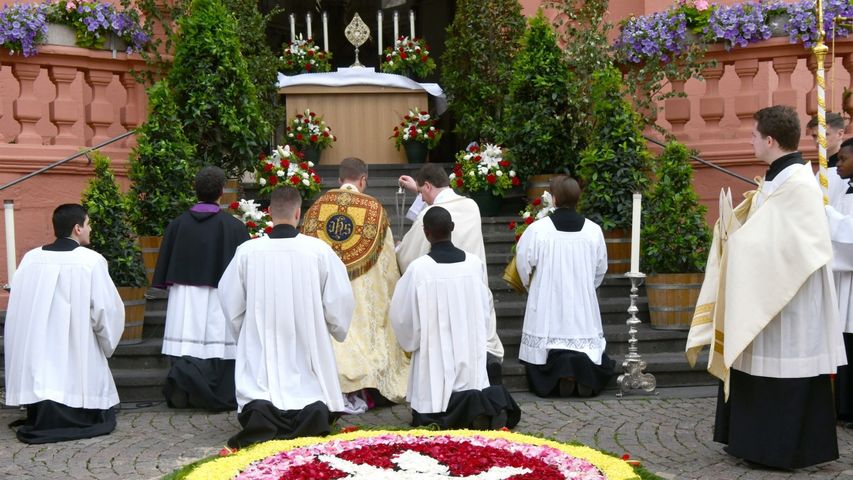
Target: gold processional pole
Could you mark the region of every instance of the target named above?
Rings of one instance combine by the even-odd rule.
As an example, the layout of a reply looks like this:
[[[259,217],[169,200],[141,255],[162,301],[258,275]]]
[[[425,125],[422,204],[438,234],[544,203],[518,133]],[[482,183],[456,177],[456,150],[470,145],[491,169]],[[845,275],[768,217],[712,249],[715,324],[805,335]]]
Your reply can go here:
[[[816,0],[817,12],[816,20],[818,36],[816,44],[813,48],[813,52],[817,63],[816,68],[816,83],[817,99],[818,121],[818,149],[819,171],[819,181],[823,195],[824,205],[829,204],[828,193],[827,160],[826,153],[826,111],[825,88],[825,76],[824,63],[828,48],[825,43],[825,34],[823,17],[823,7],[822,0]]]

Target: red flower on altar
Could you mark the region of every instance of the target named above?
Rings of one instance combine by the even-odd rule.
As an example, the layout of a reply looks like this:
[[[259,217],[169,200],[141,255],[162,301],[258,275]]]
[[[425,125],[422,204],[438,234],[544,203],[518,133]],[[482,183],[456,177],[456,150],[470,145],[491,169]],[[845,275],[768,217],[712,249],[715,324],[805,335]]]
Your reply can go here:
[[[230,202],[229,208],[233,210],[237,210],[239,207],[239,203],[237,202],[232,202],[231,204]]]
[[[310,63],[306,63],[304,66],[304,69],[307,71],[305,72],[310,72],[312,67]]]
[[[310,140],[312,143],[316,143],[318,140],[318,135],[315,134],[310,136]]]
[[[493,185],[496,183],[497,179],[497,177],[493,174],[489,174],[486,176],[486,180],[488,184]]]
[[[404,60],[407,59],[408,56],[406,52],[401,52],[400,54],[400,58]]]
[[[465,184],[464,183],[462,178],[457,178],[456,181],[456,185],[457,187],[461,187]]]
[[[304,137],[303,136],[301,133],[297,133],[296,135],[296,139],[299,141],[302,141]]]
[[[308,166],[307,162],[301,162],[299,165],[301,169],[305,170],[309,170],[309,164]]]
[[[429,48],[423,39],[401,36],[394,40],[394,45],[386,48],[382,53],[383,59],[380,68],[383,73],[392,73],[410,77],[418,77],[423,78],[430,74],[436,67],[435,61],[431,58]]]
[[[272,186],[273,186],[277,185],[278,181],[278,179],[276,175],[273,175],[269,177],[268,183]]]
[[[273,227],[267,226],[264,230],[267,235],[271,233],[273,229]]]
[[[297,185],[301,183],[301,178],[298,176],[295,175],[290,178],[290,182],[294,185]]]
[[[542,201],[541,202],[541,197],[538,197],[531,202],[533,206],[538,206],[540,205]]]
[[[265,172],[269,172],[273,169],[273,165],[270,163],[265,163],[263,168]]]
[[[509,161],[505,160],[502,160],[498,162],[500,167],[507,168],[512,164]]]
[[[250,220],[245,223],[248,228],[256,228],[257,226],[257,224],[253,221]]]

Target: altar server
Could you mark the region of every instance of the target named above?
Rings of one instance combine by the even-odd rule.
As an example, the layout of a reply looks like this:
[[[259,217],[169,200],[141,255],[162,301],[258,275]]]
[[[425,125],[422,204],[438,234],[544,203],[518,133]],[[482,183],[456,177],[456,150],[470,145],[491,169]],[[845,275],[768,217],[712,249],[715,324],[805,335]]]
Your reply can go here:
[[[341,386],[346,395],[345,404],[348,413],[360,413],[383,398],[395,403],[404,402],[410,362],[396,340],[388,318],[388,310],[394,287],[400,277],[395,254],[393,237],[385,208],[378,200],[364,193],[368,180],[368,166],[360,159],[352,157],[342,159],[339,169],[340,188],[329,190],[317,199],[305,215],[302,233],[322,239],[330,245],[346,265],[356,302],[354,315],[347,338],[342,342],[333,342]]]
[[[78,204],[63,204],[54,210],[52,220],[56,241],[28,252],[23,258],[12,281],[4,332],[5,372],[5,403],[9,406],[26,406],[27,419],[15,422],[17,438],[24,443],[37,444],[87,438],[109,434],[116,426],[115,406],[120,400],[106,359],[114,352],[124,329],[124,309],[122,301],[109,275],[107,262],[103,256],[87,248],[91,229],[85,208]]]
[[[770,165],[757,190],[747,193],[747,199],[734,210],[725,196],[721,204],[721,220],[717,222],[705,278],[688,338],[687,355],[692,364],[703,345],[712,345],[708,370],[722,380],[717,406],[714,441],[728,444],[727,453],[761,465],[787,469],[800,468],[839,458],[830,375],[846,362],[831,267],[832,247],[821,191],[799,152],[800,126],[797,111],[787,106],[773,106],[756,111],[752,142],[756,157]]]
[[[449,186],[449,177],[440,165],[428,163],[421,168],[414,179],[408,176],[401,176],[399,180],[401,185],[408,190],[417,191],[428,206],[420,211],[409,232],[405,235],[397,249],[397,258],[401,272],[405,273],[409,265],[416,259],[424,255],[431,249],[423,229],[423,216],[432,206],[439,205],[450,213],[456,226],[451,239],[459,248],[476,256],[486,265],[487,261],[484,245],[479,207],[472,199],[458,195]],[[487,328],[489,375],[491,384],[501,384],[501,364],[504,353],[503,346],[497,334],[495,312],[492,310]],[[487,274],[484,269],[484,278],[487,283]]]
[[[398,283],[392,299],[390,315],[393,328],[403,349],[413,353],[407,398],[412,405],[412,426],[436,424],[441,428],[497,428],[515,426],[520,418],[520,410],[503,385],[490,386],[486,370],[487,334],[492,309],[492,297],[485,280],[485,266],[477,256],[455,247],[451,241],[454,223],[448,210],[435,205],[422,215],[423,233],[432,245],[429,253],[413,261]]]
[[[837,164],[839,160],[839,150],[844,139],[844,135],[846,126],[844,118],[839,114],[835,112],[827,112],[825,117],[826,123],[826,130],[825,134],[826,140],[828,193],[829,202],[834,204],[840,197],[844,195],[847,188],[847,182],[840,177],[837,172]],[[806,128],[807,134],[813,138],[816,148],[818,143],[818,117],[814,116],[808,123]],[[815,177],[819,179],[819,173],[816,173]]]
[[[233,449],[268,440],[329,434],[331,420],[344,408],[331,337],[340,342],[346,338],[354,308],[354,298],[345,266],[331,248],[320,239],[299,234],[296,228],[301,214],[299,192],[291,187],[280,187],[271,194],[270,214],[275,225],[267,238],[253,240],[240,246],[220,281],[218,291],[224,313],[237,339],[236,390],[240,425],[244,428],[227,442]]]
[[[551,180],[550,190],[556,209],[553,214],[532,223],[520,238],[516,249],[517,269],[522,282],[529,292],[522,331],[519,359],[525,365],[528,381],[532,391],[541,397],[557,393],[561,396],[578,395],[584,397],[596,395],[605,387],[613,375],[615,363],[604,352],[606,346],[596,292],[607,270],[606,244],[600,226],[574,211],[581,193],[578,181],[565,175],[558,175]]]
[[[168,356],[171,365],[163,391],[168,406],[175,408],[199,408],[215,411],[233,410],[236,406],[234,391],[234,374],[235,340],[222,313],[216,291],[216,287],[223,272],[240,244],[249,239],[248,231],[242,222],[226,212],[221,211],[218,203],[227,177],[219,167],[208,166],[201,169],[194,180],[198,203],[169,224],[164,235],[152,283],[154,287],[169,288],[169,293],[162,353]]]

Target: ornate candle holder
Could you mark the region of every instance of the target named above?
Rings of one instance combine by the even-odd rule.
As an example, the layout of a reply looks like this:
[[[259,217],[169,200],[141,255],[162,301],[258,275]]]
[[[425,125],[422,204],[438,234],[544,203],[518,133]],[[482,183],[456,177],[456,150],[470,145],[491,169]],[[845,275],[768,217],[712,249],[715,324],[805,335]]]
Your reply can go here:
[[[630,305],[627,311],[630,316],[626,322],[630,337],[628,341],[629,348],[622,365],[625,372],[618,377],[617,382],[619,389],[617,397],[621,398],[626,391],[641,389],[648,393],[656,393],[656,379],[651,373],[642,373],[647,364],[642,360],[637,347],[639,341],[636,337],[637,327],[641,322],[636,315],[638,311],[636,304],[639,287],[645,279],[645,274],[638,272],[629,272],[624,275],[631,281],[630,300]]]
[[[355,47],[355,61],[350,67],[364,67],[364,65],[360,63],[358,55],[359,55],[359,47],[365,43],[369,37],[370,31],[369,27],[363,22],[358,13],[355,13],[353,19],[345,29],[345,36],[350,43]]]

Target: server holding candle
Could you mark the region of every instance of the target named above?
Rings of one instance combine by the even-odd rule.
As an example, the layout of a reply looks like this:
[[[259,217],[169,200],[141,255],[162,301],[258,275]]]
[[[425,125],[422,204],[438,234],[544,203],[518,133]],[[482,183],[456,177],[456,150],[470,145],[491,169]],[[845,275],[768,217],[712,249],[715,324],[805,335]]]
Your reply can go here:
[[[736,457],[775,468],[796,469],[839,458],[830,374],[836,373],[837,366],[847,364],[831,270],[832,246],[820,188],[797,149],[801,133],[798,113],[789,106],[773,106],[756,111],[752,143],[756,157],[770,166],[756,191],[748,192],[746,200],[733,210],[729,195],[722,196],[720,218],[716,226],[705,277],[687,343],[687,358],[694,363],[703,345],[711,345],[708,371],[722,380],[717,405],[714,440],[728,445],[725,451]]]
[[[565,175],[560,175],[551,180],[549,191],[557,208],[552,215],[533,222],[525,231],[517,245],[517,269],[523,284],[529,291],[523,326],[519,358],[526,368],[531,390],[539,396],[559,395],[588,397],[598,394],[607,384],[614,373],[615,362],[604,353],[606,346],[596,292],[607,270],[607,257],[605,240],[600,226],[575,211],[581,192],[577,181]]]

